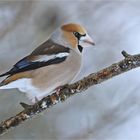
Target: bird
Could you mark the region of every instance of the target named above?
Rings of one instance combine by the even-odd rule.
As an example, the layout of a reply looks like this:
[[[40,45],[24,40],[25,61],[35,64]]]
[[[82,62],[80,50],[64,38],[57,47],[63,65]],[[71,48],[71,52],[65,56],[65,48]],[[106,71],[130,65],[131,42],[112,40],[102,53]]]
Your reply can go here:
[[[20,91],[26,94],[26,97],[33,103],[40,100],[62,86],[70,83],[76,77],[80,70],[82,62],[82,57],[83,49],[89,46],[94,46],[95,44],[94,42],[87,32],[87,31],[82,25],[75,23],[68,23],[63,25],[58,28],[51,34],[49,38],[38,47],[35,49],[28,55],[19,61],[8,71],[0,75],[0,77],[6,76],[6,77],[0,84],[0,89],[9,89],[16,88]]]

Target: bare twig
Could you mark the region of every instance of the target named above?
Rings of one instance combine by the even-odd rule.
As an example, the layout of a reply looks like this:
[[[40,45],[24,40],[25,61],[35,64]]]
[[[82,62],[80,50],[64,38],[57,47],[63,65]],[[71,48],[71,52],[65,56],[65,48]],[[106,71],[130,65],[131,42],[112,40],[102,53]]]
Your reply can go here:
[[[53,93],[53,94],[46,97],[41,100],[33,105],[29,105],[24,103],[20,103],[24,110],[19,113],[16,115],[0,123],[0,135],[1,135],[8,131],[9,129],[17,126],[26,120],[45,110],[50,107],[51,107],[59,102],[65,101],[67,98],[77,93],[81,92],[85,90],[91,86],[98,84],[111,78],[115,76],[123,73],[128,71],[132,69],[140,66],[140,54],[136,55],[132,55],[128,54],[124,51],[122,51],[122,55],[126,58],[121,61],[110,66],[96,73],[93,73],[89,75],[81,80],[73,84],[64,86],[63,87],[60,92],[59,95],[57,93]]]

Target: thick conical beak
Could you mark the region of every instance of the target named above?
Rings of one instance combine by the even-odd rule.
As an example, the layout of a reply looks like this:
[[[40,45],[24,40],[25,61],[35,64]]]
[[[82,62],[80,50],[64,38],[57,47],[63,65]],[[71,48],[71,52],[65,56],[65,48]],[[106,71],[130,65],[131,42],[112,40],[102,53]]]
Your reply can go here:
[[[87,33],[86,35],[82,40],[82,41],[91,45],[94,46],[95,44],[92,39]]]

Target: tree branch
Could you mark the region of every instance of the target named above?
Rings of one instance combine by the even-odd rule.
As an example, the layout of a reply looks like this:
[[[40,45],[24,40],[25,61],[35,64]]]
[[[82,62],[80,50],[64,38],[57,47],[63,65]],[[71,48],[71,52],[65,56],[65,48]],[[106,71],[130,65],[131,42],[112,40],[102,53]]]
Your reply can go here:
[[[54,93],[44,98],[40,101],[36,103],[33,105],[29,105],[24,103],[20,103],[24,110],[19,113],[16,115],[0,123],[0,135],[1,135],[8,131],[9,129],[17,126],[26,120],[33,117],[43,111],[47,109],[60,102],[64,101],[71,96],[77,93],[79,93],[85,90],[91,86],[98,84],[111,78],[118,75],[128,71],[132,69],[140,66],[140,54],[136,55],[132,55],[128,54],[124,51],[122,51],[122,54],[125,58],[121,61],[110,66],[98,72],[94,73],[91,74],[75,83],[70,85],[66,85],[61,88],[59,95],[58,93]]]

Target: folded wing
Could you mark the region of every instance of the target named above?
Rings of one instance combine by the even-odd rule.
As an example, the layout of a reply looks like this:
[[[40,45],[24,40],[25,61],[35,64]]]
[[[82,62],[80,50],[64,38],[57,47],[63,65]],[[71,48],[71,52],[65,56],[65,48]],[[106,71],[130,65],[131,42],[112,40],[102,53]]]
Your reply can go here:
[[[66,60],[66,59],[69,55],[69,53],[70,49],[55,43],[53,41],[49,40],[47,41],[41,45],[36,49],[28,56],[22,59],[15,64],[12,69],[5,73],[0,75],[1,78],[3,76],[16,74],[18,73],[32,70],[37,69],[41,67],[47,66],[55,64],[58,64]]]

